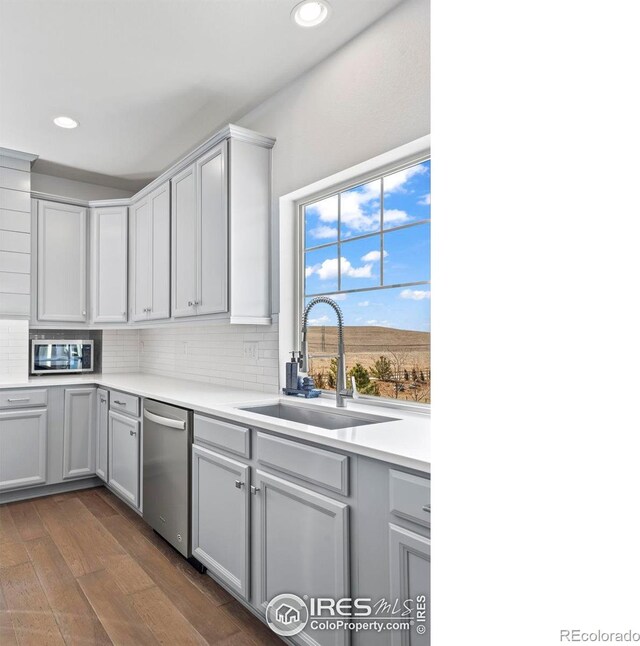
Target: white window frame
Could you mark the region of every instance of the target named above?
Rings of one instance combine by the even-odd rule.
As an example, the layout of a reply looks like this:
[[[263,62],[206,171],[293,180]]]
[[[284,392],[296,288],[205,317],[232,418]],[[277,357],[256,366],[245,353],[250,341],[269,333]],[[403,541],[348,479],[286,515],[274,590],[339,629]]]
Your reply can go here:
[[[304,234],[300,212],[304,205],[336,192],[354,187],[408,166],[419,163],[431,156],[430,134],[292,192],[279,199],[279,294],[280,298],[279,331],[280,384],[285,384],[285,363],[290,357],[290,351],[300,349],[300,330],[304,288],[302,277],[302,269],[304,265]],[[405,400],[362,395],[363,403],[382,406],[403,408],[414,411],[430,413],[430,404],[420,404]],[[323,397],[334,397],[331,391],[323,392]]]

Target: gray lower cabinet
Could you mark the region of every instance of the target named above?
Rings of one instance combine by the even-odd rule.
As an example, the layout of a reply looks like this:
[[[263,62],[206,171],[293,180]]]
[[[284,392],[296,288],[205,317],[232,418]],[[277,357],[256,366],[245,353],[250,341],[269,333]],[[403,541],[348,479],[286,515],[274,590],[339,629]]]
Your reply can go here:
[[[193,524],[192,547],[194,556],[242,598],[248,599],[250,545],[249,544],[249,466],[194,444],[192,448],[192,512]]]
[[[109,395],[107,390],[99,388],[97,391],[97,403],[96,407],[97,411],[96,422],[96,456],[95,460],[96,464],[96,473],[103,481],[108,482],[108,435],[109,413]]]
[[[4,411],[0,411],[0,490],[13,489],[46,483],[47,467],[47,409],[41,409],[27,409]]]
[[[85,387],[81,388],[65,388],[64,401],[63,454],[63,479],[89,476],[95,472],[95,409],[96,387]]]
[[[391,595],[391,599],[397,599],[402,603],[407,600],[413,600],[414,627],[411,631],[391,632],[391,646],[429,646],[430,639],[430,540],[412,531],[390,523],[389,528],[389,552]],[[421,625],[423,619],[426,632],[422,634],[415,628]]]
[[[253,502],[253,530],[257,540],[254,556],[255,606],[264,612],[269,601],[277,595],[284,593],[338,599],[349,596],[349,555],[348,506],[311,490],[256,469]],[[292,639],[298,643],[307,645],[342,646],[349,643],[349,631],[313,631],[308,627]]]
[[[114,411],[109,411],[109,426],[108,441],[109,445],[108,458],[108,484],[123,497],[136,507],[139,507],[140,497],[140,443],[139,433],[140,421]]]

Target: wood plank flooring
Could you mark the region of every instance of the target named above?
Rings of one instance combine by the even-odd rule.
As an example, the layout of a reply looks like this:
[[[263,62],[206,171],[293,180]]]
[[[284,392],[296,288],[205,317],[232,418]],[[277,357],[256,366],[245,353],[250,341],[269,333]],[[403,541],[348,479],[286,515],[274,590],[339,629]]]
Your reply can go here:
[[[0,642],[1,646],[94,645],[144,646],[149,645],[281,646],[283,642],[207,575],[201,575],[145,524],[139,516],[104,487],[86,490],[0,506]]]

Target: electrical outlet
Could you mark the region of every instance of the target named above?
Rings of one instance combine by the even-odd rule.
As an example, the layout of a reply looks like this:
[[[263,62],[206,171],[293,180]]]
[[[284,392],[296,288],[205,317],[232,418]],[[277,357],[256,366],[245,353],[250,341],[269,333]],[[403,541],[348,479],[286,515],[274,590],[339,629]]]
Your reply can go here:
[[[258,342],[244,342],[243,351],[243,355],[245,359],[256,360],[258,359]]]

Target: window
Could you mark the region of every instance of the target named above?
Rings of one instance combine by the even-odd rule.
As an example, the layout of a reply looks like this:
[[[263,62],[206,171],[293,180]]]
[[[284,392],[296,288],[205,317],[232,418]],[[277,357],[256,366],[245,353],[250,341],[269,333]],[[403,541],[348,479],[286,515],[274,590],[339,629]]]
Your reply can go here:
[[[430,177],[431,163],[428,159],[303,205],[301,211],[304,254],[303,300],[305,307],[314,296],[325,295],[336,300],[344,313],[347,374],[354,377],[361,394],[430,404],[430,195]],[[308,349],[311,355],[334,354],[337,346],[336,316],[328,305],[319,304],[311,311],[309,320]],[[309,370],[319,389],[335,390],[337,361],[328,357],[311,358]]]

